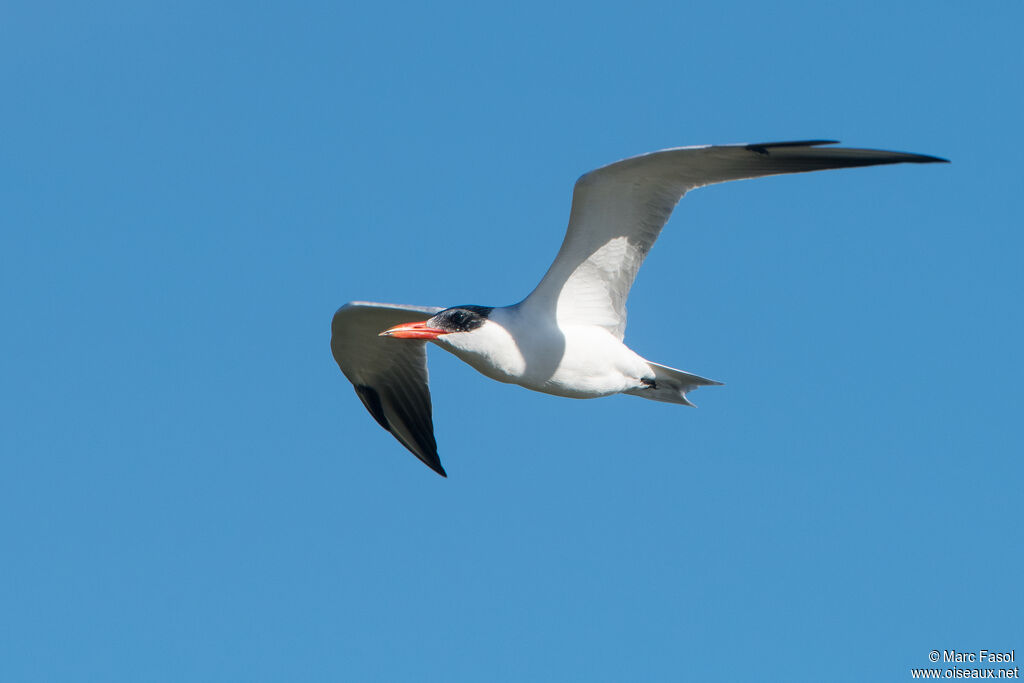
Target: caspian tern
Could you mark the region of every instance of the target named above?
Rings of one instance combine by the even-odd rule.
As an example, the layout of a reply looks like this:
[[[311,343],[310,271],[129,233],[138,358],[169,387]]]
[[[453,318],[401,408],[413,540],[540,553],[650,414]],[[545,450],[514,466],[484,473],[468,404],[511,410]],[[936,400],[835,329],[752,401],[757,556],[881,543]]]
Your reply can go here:
[[[677,203],[687,191],[715,183],[779,174],[881,164],[947,162],[937,157],[889,151],[824,147],[836,141],[810,141],[689,147],[662,150],[619,161],[582,175],[575,184],[568,228],[557,257],[537,287],[522,302],[502,307],[467,305],[445,308],[352,301],[339,309],[333,317],[331,347],[334,358],[370,414],[404,446],[438,474],[447,476],[439,459],[433,429],[425,348],[428,341],[450,352],[489,378],[545,393],[574,398],[596,398],[622,393],[658,401],[688,405],[687,392],[718,382],[646,360],[623,344],[626,321],[626,299],[639,268]]]

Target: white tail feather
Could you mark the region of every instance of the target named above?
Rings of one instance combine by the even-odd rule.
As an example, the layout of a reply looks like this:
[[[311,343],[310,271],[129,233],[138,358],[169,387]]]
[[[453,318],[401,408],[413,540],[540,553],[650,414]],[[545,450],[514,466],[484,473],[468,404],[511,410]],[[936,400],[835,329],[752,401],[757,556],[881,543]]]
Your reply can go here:
[[[648,361],[648,364],[655,376],[654,382],[651,386],[630,390],[624,393],[652,400],[686,405],[696,407],[686,397],[687,393],[702,386],[722,385],[722,383],[679,370]]]

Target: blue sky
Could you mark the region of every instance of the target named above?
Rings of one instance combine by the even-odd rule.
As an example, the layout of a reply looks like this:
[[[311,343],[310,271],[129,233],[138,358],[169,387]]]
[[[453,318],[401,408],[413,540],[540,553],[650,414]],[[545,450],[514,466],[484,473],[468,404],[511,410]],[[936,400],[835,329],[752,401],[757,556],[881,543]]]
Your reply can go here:
[[[0,679],[7,681],[560,681],[907,680],[932,649],[1024,651],[1021,481],[1021,209],[1019,3],[593,3],[443,4],[54,2],[8,6],[0,23],[0,296],[5,322],[0,340],[0,543]],[[332,312],[350,299],[442,305],[514,303],[531,290],[557,251],[567,218],[572,183],[582,172],[623,157],[669,146],[814,138],[949,157],[952,165],[898,166],[774,178],[702,189],[682,201],[633,288],[627,343],[647,358],[727,382],[692,394],[697,410],[622,397],[574,402],[491,382],[436,348],[430,354],[436,433],[449,480],[435,476],[372,421],[329,356]]]

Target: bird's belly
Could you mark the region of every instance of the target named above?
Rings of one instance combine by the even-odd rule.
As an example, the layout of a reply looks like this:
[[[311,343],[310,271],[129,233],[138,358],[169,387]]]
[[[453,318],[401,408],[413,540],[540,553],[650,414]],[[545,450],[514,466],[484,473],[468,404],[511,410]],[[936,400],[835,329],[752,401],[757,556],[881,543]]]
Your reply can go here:
[[[465,362],[482,374],[499,382],[515,384],[534,391],[565,397],[582,399],[603,397],[616,394],[636,386],[636,381],[625,377],[621,372],[608,372],[607,368],[557,367],[552,373],[541,367],[532,367],[527,366],[512,372],[506,367],[496,366],[479,357],[461,357]]]
[[[642,386],[641,378],[650,372],[646,362],[604,329],[587,328],[566,328],[557,340],[549,340],[544,349],[534,349],[524,354],[525,362],[522,372],[516,377],[501,381],[510,381],[535,391],[571,398],[595,398],[609,396]]]
[[[522,381],[520,385],[535,391],[564,397],[582,399],[599,398],[620,393],[626,389],[625,384],[621,381],[621,377],[609,376],[594,376],[583,378],[573,377],[563,378],[556,375],[541,383]]]
[[[535,391],[572,398],[594,398],[607,396],[643,386],[641,378],[651,375],[650,368],[644,360],[604,329],[590,326],[569,327],[560,329],[531,327],[529,334],[514,334],[496,325],[485,330],[488,337],[452,334],[440,337],[434,341],[484,375],[499,382],[516,384]]]
[[[518,383],[527,388],[544,393],[573,398],[596,398],[613,395],[642,385],[637,373],[624,371],[614,365],[602,363],[596,364],[589,364],[581,362],[570,362],[560,365],[551,376],[525,376]]]

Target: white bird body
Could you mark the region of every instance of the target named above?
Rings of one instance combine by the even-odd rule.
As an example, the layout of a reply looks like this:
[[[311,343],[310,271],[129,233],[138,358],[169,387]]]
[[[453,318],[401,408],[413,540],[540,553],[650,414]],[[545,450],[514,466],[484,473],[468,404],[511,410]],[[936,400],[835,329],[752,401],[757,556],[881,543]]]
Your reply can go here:
[[[598,398],[645,387],[643,378],[654,380],[654,374],[647,362],[603,327],[583,324],[556,325],[550,318],[539,318],[520,305],[494,309],[480,328],[470,332],[445,334],[431,341],[438,346],[452,353],[485,376],[500,382],[516,384],[535,391],[571,398]]]
[[[447,308],[353,302],[339,308],[332,323],[332,352],[342,372],[353,384],[357,394],[376,421],[433,470],[445,477],[434,439],[424,343],[430,340],[490,378],[540,392],[573,398],[596,398],[621,393],[663,402],[692,405],[685,395],[696,388],[720,383],[646,360],[623,344],[626,322],[626,301],[637,271],[684,193],[709,184],[776,174],[905,162],[924,163],[946,161],[931,156],[866,149],[826,148],[831,141],[790,142],[674,148],[625,159],[584,174],[576,183],[567,231],[557,257],[533,292],[520,303],[506,307],[462,306]]]

